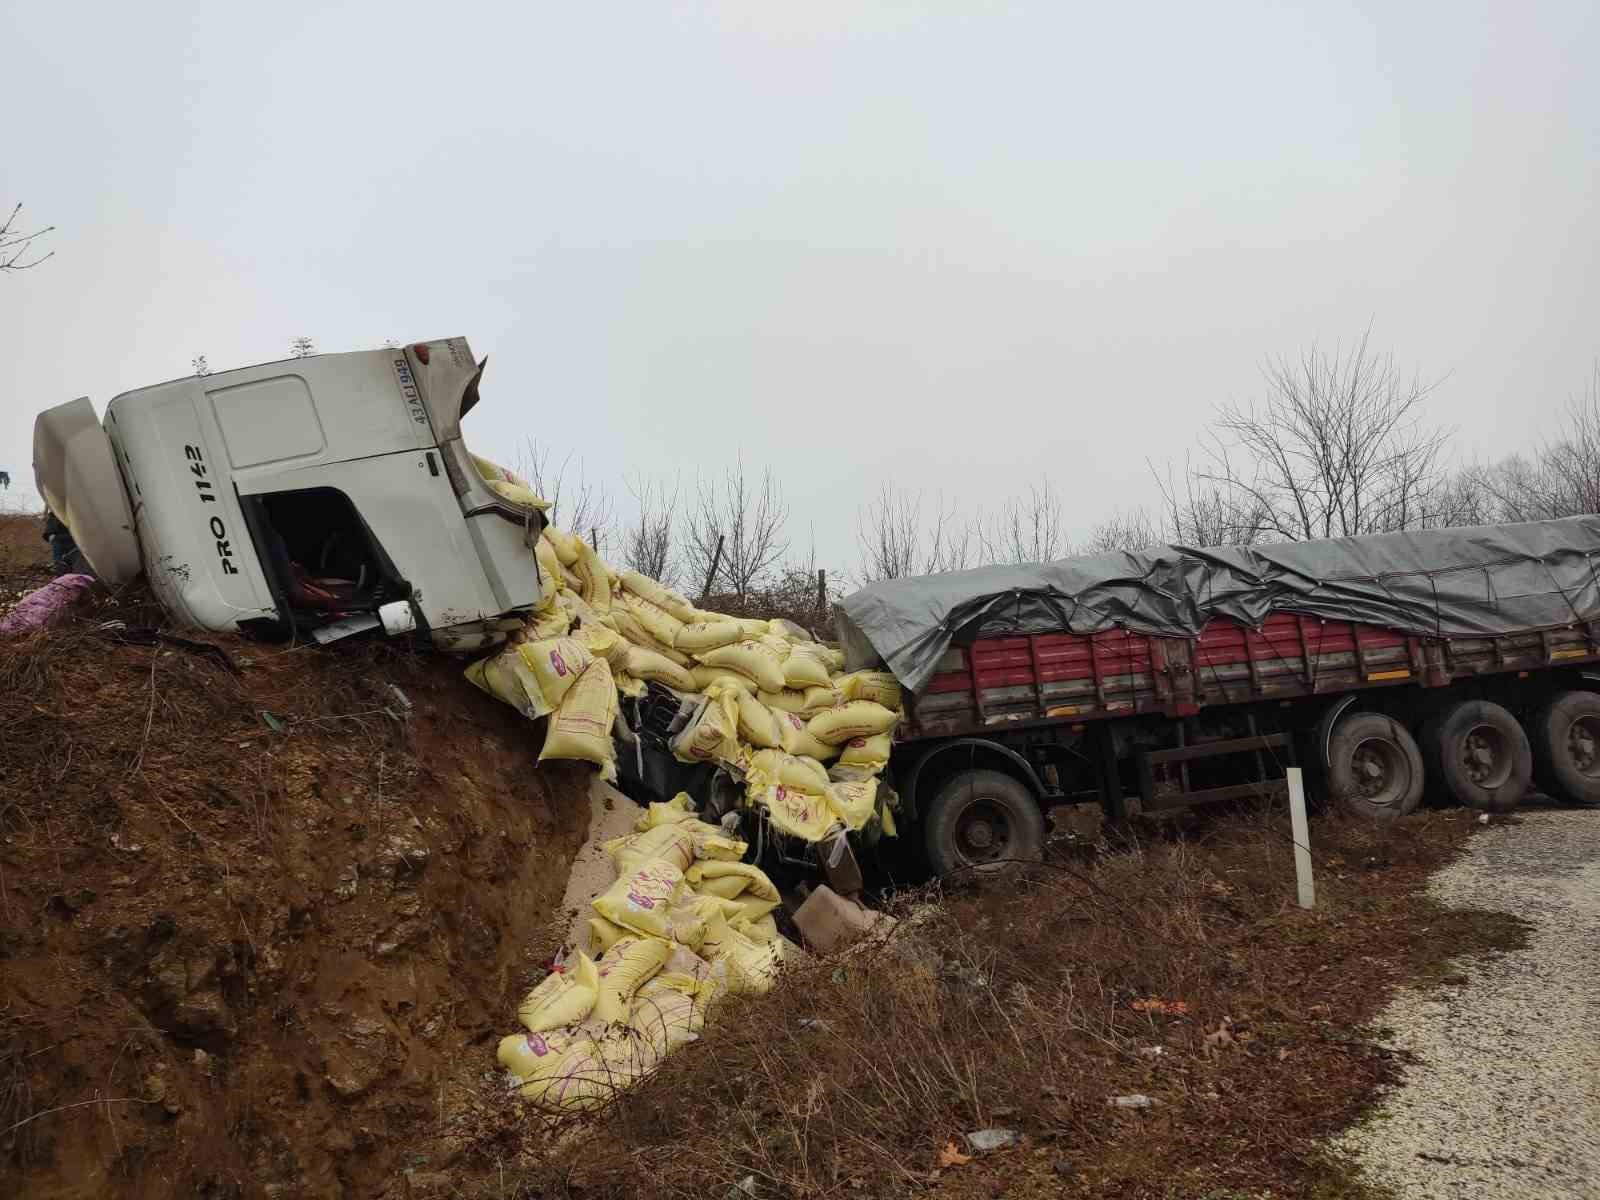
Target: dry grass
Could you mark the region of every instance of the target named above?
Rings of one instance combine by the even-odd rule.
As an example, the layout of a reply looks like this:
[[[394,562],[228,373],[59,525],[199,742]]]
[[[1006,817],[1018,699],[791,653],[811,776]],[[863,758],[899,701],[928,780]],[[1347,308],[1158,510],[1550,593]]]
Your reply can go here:
[[[1443,912],[1416,893],[1429,871],[1453,855],[1469,834],[1464,813],[1429,813],[1384,830],[1329,817],[1316,828],[1322,904],[1310,913],[1294,907],[1290,845],[1275,821],[1235,821],[1199,840],[1155,841],[1086,868],[1065,864],[956,895],[904,897],[905,922],[890,941],[848,958],[802,964],[770,995],[733,1002],[701,1039],[560,1151],[546,1151],[548,1130],[526,1141],[522,1196],[717,1196],[751,1176],[760,1195],[774,1197],[1049,1194],[1138,1197],[1367,1194],[1317,1151],[1317,1141],[1351,1120],[1396,1065],[1363,1026],[1396,983],[1453,954],[1505,944],[1521,935],[1517,923],[1483,914]],[[939,1151],[966,1132],[999,1125],[1025,1134],[1021,1146],[940,1169]],[[1159,1101],[1149,1110],[1108,1109],[1108,1097],[1138,1092]],[[516,1136],[504,1130],[480,1155],[505,1154]]]

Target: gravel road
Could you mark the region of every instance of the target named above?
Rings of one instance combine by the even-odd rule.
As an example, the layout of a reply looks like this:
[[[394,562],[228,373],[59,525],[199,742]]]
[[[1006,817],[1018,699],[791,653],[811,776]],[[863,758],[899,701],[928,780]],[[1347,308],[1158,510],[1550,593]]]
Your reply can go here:
[[[1526,949],[1462,964],[1466,985],[1400,993],[1375,1023],[1395,1031],[1392,1045],[1413,1052],[1420,1061],[1379,1106],[1379,1116],[1344,1135],[1340,1142],[1378,1182],[1391,1185],[1402,1200],[1496,1198],[1600,1198],[1600,810],[1548,809],[1523,810],[1512,823],[1485,830],[1474,839],[1470,854],[1433,877],[1429,891],[1446,904],[1494,909],[1522,916],[1535,925]]]

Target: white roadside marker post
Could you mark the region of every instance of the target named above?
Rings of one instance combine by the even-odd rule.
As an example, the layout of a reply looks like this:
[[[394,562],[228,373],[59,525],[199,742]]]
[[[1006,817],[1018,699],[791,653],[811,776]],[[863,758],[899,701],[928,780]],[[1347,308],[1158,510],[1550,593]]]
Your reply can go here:
[[[1290,767],[1286,770],[1297,883],[1299,907],[1310,909],[1314,907],[1315,897],[1312,863],[1309,847],[1309,834],[1302,768]]]

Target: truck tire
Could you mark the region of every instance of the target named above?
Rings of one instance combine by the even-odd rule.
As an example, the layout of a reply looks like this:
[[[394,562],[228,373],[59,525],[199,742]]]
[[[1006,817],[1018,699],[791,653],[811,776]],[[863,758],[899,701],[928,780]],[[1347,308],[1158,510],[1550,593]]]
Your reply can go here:
[[[1421,750],[1407,729],[1395,719],[1380,713],[1350,712],[1338,719],[1327,742],[1327,778],[1330,797],[1358,816],[1370,818],[1391,818],[1412,813],[1421,801],[1426,776]]]
[[[1038,860],[1042,857],[1045,828],[1043,814],[1032,792],[1019,780],[995,770],[975,769],[961,772],[947,781],[923,811],[924,842],[929,863],[936,876],[966,869],[995,869],[1008,860]]]
[[[1600,695],[1586,691],[1569,691],[1555,695],[1527,727],[1534,760],[1534,779],[1541,790],[1560,800],[1583,806],[1600,805]]]
[[[1430,770],[1438,784],[1456,801],[1482,811],[1508,811],[1516,806],[1527,791],[1532,775],[1533,757],[1528,738],[1511,713],[1498,704],[1480,700],[1460,701],[1432,718],[1424,728],[1423,742]]]

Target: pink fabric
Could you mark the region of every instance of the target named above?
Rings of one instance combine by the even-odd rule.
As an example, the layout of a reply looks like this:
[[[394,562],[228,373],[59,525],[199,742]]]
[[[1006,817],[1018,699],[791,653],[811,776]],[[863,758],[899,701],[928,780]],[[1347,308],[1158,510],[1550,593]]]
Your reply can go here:
[[[66,574],[55,579],[23,597],[11,610],[0,617],[0,638],[19,637],[62,621],[72,606],[81,600],[94,583],[94,577],[84,574]]]

